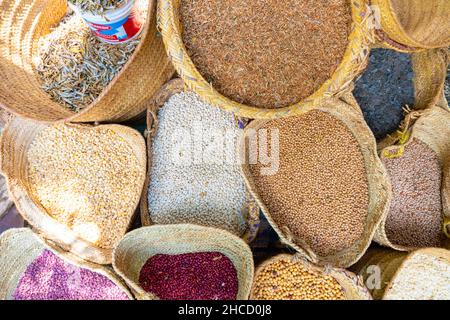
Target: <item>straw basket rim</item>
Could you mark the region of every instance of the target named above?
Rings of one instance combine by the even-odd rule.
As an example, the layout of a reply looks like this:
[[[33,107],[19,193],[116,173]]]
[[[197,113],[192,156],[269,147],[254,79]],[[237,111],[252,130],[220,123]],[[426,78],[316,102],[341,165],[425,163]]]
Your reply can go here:
[[[446,45],[445,43],[429,44],[413,39],[406,31],[398,16],[395,12],[395,8],[393,6],[392,0],[371,0],[372,6],[377,6],[380,11],[381,17],[382,32],[387,36],[382,38],[383,42],[394,49],[400,48],[400,50],[404,50],[404,47],[409,48],[406,50],[419,51],[425,49],[433,49],[443,47],[450,45],[450,40]]]
[[[150,210],[148,204],[148,189],[150,185],[151,175],[151,167],[153,147],[153,140],[158,129],[158,112],[171,97],[179,93],[189,91],[181,78],[175,78],[166,83],[148,102],[147,107],[147,114],[146,121],[147,127],[145,133],[147,149],[147,173],[140,203],[140,211],[142,226],[148,226],[153,225]],[[246,219],[247,224],[247,228],[241,236],[243,238],[249,243],[255,238],[258,230],[259,220],[259,208],[251,195],[247,192],[246,208],[248,212]]]
[[[177,72],[185,82],[187,87],[198,94],[211,105],[217,106],[238,116],[253,119],[271,119],[301,114],[303,108],[313,105],[315,101],[322,98],[340,94],[346,91],[356,76],[365,67],[370,49],[369,44],[373,42],[372,28],[368,22],[369,12],[365,0],[353,0],[349,3],[352,9],[352,29],[348,39],[348,44],[344,55],[339,65],[331,77],[315,92],[310,96],[290,106],[276,109],[259,108],[246,105],[234,101],[217,92],[211,84],[206,81],[196,68],[189,56],[182,40],[181,33],[178,28],[175,13],[174,0],[161,0],[158,4],[158,24],[168,54]]]
[[[256,268],[251,292],[250,296],[250,300],[255,300],[255,288],[256,280],[260,272],[273,263],[280,260],[287,260],[296,263],[302,263],[308,270],[312,270],[315,272],[332,276],[342,287],[346,300],[372,300],[372,297],[369,291],[365,285],[361,277],[347,270],[341,268],[329,266],[322,266],[316,265],[306,259],[302,256],[297,254],[293,254],[281,253],[269,258],[264,261]]]
[[[18,163],[14,162],[15,155],[7,158],[9,159],[1,158],[0,168],[5,176],[9,192],[20,214],[33,228],[35,233],[39,234],[40,237],[53,242],[63,249],[79,256],[85,260],[100,264],[111,264],[113,248],[102,248],[80,237],[73,232],[71,228],[53,218],[47,211],[34,197],[30,192],[28,187],[22,183],[22,179],[16,176],[17,170],[21,171],[26,169],[20,168]],[[66,123],[64,125],[83,130],[93,130],[102,128],[106,128],[111,130],[123,137],[130,146],[133,141],[132,147],[139,165],[141,179],[132,210],[130,209],[129,221],[127,229],[130,229],[134,219],[139,202],[144,182],[146,169],[145,164],[145,143],[143,137],[135,129],[121,125],[115,124],[96,125],[84,124]],[[16,148],[15,141],[11,141],[14,137],[9,136],[15,127],[28,126],[41,126],[35,130],[40,131],[52,125],[34,123],[28,120],[22,120],[18,118],[14,118],[7,124],[0,138],[0,146],[3,153],[8,149]],[[26,159],[26,150],[21,150],[21,152]],[[36,134],[35,132],[32,138],[27,140],[31,141],[35,138]]]
[[[66,262],[80,268],[83,268],[104,276],[110,280],[124,292],[130,300],[135,299],[122,279],[119,277],[111,270],[106,267],[83,260],[72,254],[52,245],[32,232],[32,230],[28,228],[15,228],[5,231],[0,237],[0,248],[11,245],[11,241],[15,243],[14,251],[18,251],[25,248],[25,244],[33,242],[33,247],[41,252],[47,250],[51,252]],[[7,283],[0,281],[0,296],[9,299],[7,292],[11,289],[4,287]],[[1,261],[0,257],[0,267],[5,265]],[[37,256],[33,255],[31,258],[34,260]],[[13,260],[16,262],[21,259],[20,258]],[[3,254],[3,259],[7,258]],[[4,277],[9,277],[6,273]],[[28,255],[26,261],[30,258]],[[12,238],[19,238],[16,240]]]
[[[263,202],[259,195],[248,162],[241,158],[241,172],[250,191],[253,195],[267,220],[283,242],[290,246],[313,263],[320,264],[328,264],[338,267],[346,268],[354,264],[362,257],[369,247],[374,236],[378,226],[387,212],[391,200],[390,183],[385,169],[378,157],[375,138],[363,118],[362,112],[353,96],[349,92],[344,99],[337,99],[322,101],[315,106],[304,108],[298,117],[311,111],[317,110],[328,114],[344,124],[354,137],[363,155],[369,195],[369,201],[364,230],[359,239],[350,247],[325,257],[317,255],[302,239],[292,240],[282,229],[271,216],[269,208]],[[240,141],[240,155],[245,156],[246,141],[248,134],[247,130],[260,128],[269,122],[277,119],[259,119],[251,122],[247,127]]]
[[[123,75],[129,72],[130,67],[136,62],[144,61],[141,52],[158,37],[156,33],[152,34],[153,25],[156,20],[156,16],[157,0],[146,0],[148,3],[148,8],[147,17],[141,32],[140,41],[134,51],[120,71],[108,84],[97,98],[78,112],[73,111],[54,101],[48,95],[46,104],[51,106],[59,114],[50,116],[43,118],[36,114],[32,115],[27,111],[23,111],[19,108],[11,106],[5,98],[0,101],[0,107],[2,107],[12,114],[18,116],[38,122],[48,124],[63,122],[110,122],[112,115],[95,115],[95,112],[102,111],[96,107],[104,101],[107,102],[104,98],[110,94],[111,90],[118,86],[119,79],[122,79]],[[28,49],[33,57],[36,56],[37,45],[33,36],[38,33],[40,34],[39,20],[39,16],[36,16],[31,24],[29,24],[27,31],[30,35],[22,40],[21,35],[12,34],[13,38],[10,42],[19,42],[22,49],[23,43],[29,42]],[[173,69],[163,50],[158,50],[157,46],[150,51],[158,58],[159,73],[152,81],[156,83],[162,81],[158,78],[165,78],[160,85],[173,74]],[[120,110],[118,114],[114,116],[119,122],[138,117],[145,109],[143,101],[131,108]],[[34,12],[26,12],[19,22],[14,19],[10,23],[9,28],[14,29],[24,19],[30,18]],[[5,16],[15,13],[16,8],[24,5],[25,0],[18,0],[20,3],[15,6],[7,7],[4,11]],[[32,7],[39,5],[43,7],[48,0],[32,0]],[[67,12],[67,3],[62,4],[62,0],[58,0],[60,4],[54,4],[66,7],[64,15],[59,12],[54,14],[61,15],[61,20]],[[33,67],[32,77],[38,77]],[[27,53],[20,53],[22,57]]]
[[[139,284],[132,279],[124,268],[123,264],[126,259],[129,263],[129,255],[138,257],[138,253],[134,252],[127,254],[130,248],[137,250],[138,240],[145,242],[146,246],[153,251],[149,255],[146,251],[145,259],[140,259],[137,273],[139,273],[143,265],[151,257],[155,254],[176,254],[200,252],[210,251],[214,250],[227,256],[232,262],[236,269],[238,277],[238,288],[237,300],[246,300],[250,293],[254,272],[253,256],[250,247],[240,238],[225,230],[191,224],[177,224],[173,225],[155,225],[139,228],[127,233],[114,249],[112,264],[115,272],[123,279],[138,300],[157,300],[159,299],[155,294],[146,292],[141,288]],[[239,248],[235,259],[226,252],[226,248],[230,248],[233,246]],[[194,242],[199,239],[203,243],[208,244],[208,249],[198,248]],[[148,246],[149,239],[154,243],[158,241],[158,247]],[[183,248],[176,248],[177,244],[183,239]],[[238,268],[234,260],[238,261],[242,264],[243,268]],[[163,250],[163,248],[175,248],[175,253],[169,250]],[[195,233],[196,239],[192,238]],[[181,235],[186,238],[180,239]],[[188,247],[185,242],[192,246]]]

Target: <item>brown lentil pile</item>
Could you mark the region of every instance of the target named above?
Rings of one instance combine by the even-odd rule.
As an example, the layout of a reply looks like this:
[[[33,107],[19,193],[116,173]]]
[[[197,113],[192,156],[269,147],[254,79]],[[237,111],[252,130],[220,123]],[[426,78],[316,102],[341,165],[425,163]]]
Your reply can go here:
[[[359,239],[364,231],[369,202],[368,187],[364,159],[357,141],[350,130],[340,121],[327,113],[315,110],[301,116],[269,121],[264,127],[269,130],[278,129],[280,138],[279,169],[275,175],[261,175],[261,164],[251,165],[250,169],[259,195],[268,209],[273,220],[282,231],[289,234],[294,242],[301,239],[318,255],[327,256],[349,247]]]
[[[141,191],[138,182],[143,179],[138,160],[135,155],[131,146],[115,132],[108,128],[81,129],[63,125],[56,125],[42,130],[34,139],[27,153],[27,171],[32,195],[45,209],[56,220],[72,229],[78,236],[102,248],[112,248],[126,232],[132,214],[131,210],[135,205]]]
[[[308,268],[301,262],[293,262],[286,259],[279,259],[266,266],[256,275],[253,291],[254,298],[257,300],[344,300],[345,298],[342,286],[332,276],[319,271]]]
[[[414,138],[411,143],[406,146],[401,157],[389,159],[384,157],[383,162],[387,169],[391,181],[393,196],[385,227],[388,238],[394,244],[411,247],[432,247],[441,245],[442,237],[442,207],[440,190],[441,182],[441,169],[439,160],[433,150],[420,140]]]
[[[204,78],[208,81],[222,94],[236,101],[256,107],[277,108],[291,105],[311,95],[334,73],[342,59],[346,49],[351,28],[351,9],[348,0],[286,0],[282,1],[272,0],[249,1],[241,0],[182,0],[180,8],[180,15],[183,28],[183,41],[193,62]]]

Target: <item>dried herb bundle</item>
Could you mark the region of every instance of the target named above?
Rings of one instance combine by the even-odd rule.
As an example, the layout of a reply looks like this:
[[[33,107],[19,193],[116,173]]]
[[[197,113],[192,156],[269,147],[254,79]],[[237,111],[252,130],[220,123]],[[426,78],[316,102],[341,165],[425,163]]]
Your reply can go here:
[[[126,63],[139,43],[139,38],[124,44],[110,45],[102,42],[95,36],[78,16],[68,14],[56,29],[46,36],[41,38],[39,44],[39,50],[35,64],[35,68],[42,83],[42,88],[57,102],[76,112],[81,110],[95,100],[103,90],[120,71]]]
[[[100,14],[108,10],[115,9],[116,9],[127,3],[130,0],[68,0],[71,4],[75,5],[83,11],[92,13],[96,14]]]
[[[315,92],[335,71],[342,60],[346,49],[351,28],[351,8],[348,0],[260,0],[256,1],[236,0],[182,0],[180,8],[180,16],[183,27],[183,41],[195,65],[204,78],[208,81],[222,94],[236,101],[257,107],[270,108],[284,107],[298,102]]]

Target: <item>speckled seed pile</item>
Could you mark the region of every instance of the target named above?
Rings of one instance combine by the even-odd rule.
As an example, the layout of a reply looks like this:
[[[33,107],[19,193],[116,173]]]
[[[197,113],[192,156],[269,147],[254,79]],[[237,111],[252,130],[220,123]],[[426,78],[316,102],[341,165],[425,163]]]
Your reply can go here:
[[[103,248],[112,248],[120,239],[127,230],[130,218],[130,208],[133,208],[140,192],[137,182],[142,180],[139,164],[131,146],[115,132],[108,128],[82,129],[64,125],[56,125],[42,130],[34,139],[27,153],[28,165],[27,170],[32,194],[53,218],[71,228],[78,236]]]
[[[344,300],[345,298],[342,286],[331,276],[322,272],[306,268],[302,263],[296,263],[283,258],[275,261],[264,267],[256,276],[253,290],[255,299],[260,300]]]
[[[416,254],[402,265],[401,271],[397,273],[395,280],[384,297],[385,300],[450,300],[450,263],[429,254]]]
[[[276,108],[287,106],[296,103],[314,93],[334,72],[342,60],[346,49],[351,28],[351,9],[348,0],[263,0],[257,1],[235,0],[182,0],[180,8],[181,22],[183,26],[183,40],[190,56],[200,73],[222,94],[236,101],[257,107]]]
[[[155,293],[159,299],[166,300],[235,300],[238,292],[238,282],[236,269],[230,259],[221,253],[217,252],[199,252],[174,255],[167,255],[161,254],[151,257],[145,264],[141,270],[139,280],[141,286],[148,292]]]
[[[20,280],[13,295],[13,300],[128,300],[129,298],[123,290],[106,277],[98,273],[69,264],[48,250],[44,250],[41,255],[34,260],[27,268]]]
[[[67,0],[71,3],[79,7],[82,11],[89,12],[96,14],[100,14],[106,11],[111,10],[117,9],[129,2],[131,0]]]
[[[236,161],[230,162],[226,159],[236,159],[236,144],[240,131],[237,126],[237,122],[232,115],[204,103],[193,93],[180,93],[171,97],[158,113],[158,126],[156,135],[153,140],[153,149],[151,174],[148,195],[148,204],[151,218],[154,223],[161,224],[191,223],[225,229],[237,235],[241,235],[245,231],[246,222],[242,213],[246,198],[246,189]],[[173,157],[175,151],[179,155],[190,155],[186,162],[179,161]],[[217,133],[226,140],[218,145],[212,132]],[[216,163],[209,162],[214,156]],[[198,133],[202,135],[201,139],[197,139]],[[200,153],[200,160],[194,155]],[[185,133],[179,136],[177,132]]]
[[[396,131],[404,117],[404,113],[403,108],[407,105],[411,106],[415,103],[414,88],[413,80],[414,76],[410,54],[401,53],[385,49],[374,49],[371,51],[369,64],[362,76],[356,81],[355,86],[354,95],[358,102],[363,112],[366,121],[377,139],[381,139]]]
[[[349,130],[343,123],[327,113],[320,111],[312,111],[302,116],[270,121],[263,127],[269,130],[278,128],[280,140],[280,167],[278,172],[272,176],[260,174],[261,164],[249,166],[251,171],[258,193],[274,221],[287,237],[292,237],[293,241],[300,240],[305,242],[318,254],[324,256],[332,254],[349,247],[359,239],[364,231],[369,199],[364,159],[357,141]]]
[[[385,227],[387,236],[393,244],[411,247],[427,247],[440,246],[442,239],[442,208],[440,191],[441,183],[441,169],[439,161],[433,150],[420,140],[416,139],[406,146],[404,153],[401,157],[390,159],[383,159],[391,181],[393,196]]]

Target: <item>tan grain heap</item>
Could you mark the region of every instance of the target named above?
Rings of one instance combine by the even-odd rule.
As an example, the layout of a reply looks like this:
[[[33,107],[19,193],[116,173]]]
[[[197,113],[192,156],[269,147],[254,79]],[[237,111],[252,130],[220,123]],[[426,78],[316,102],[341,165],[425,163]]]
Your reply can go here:
[[[111,261],[111,251],[126,232],[130,224],[139,200],[145,177],[145,146],[143,138],[133,129],[116,125],[89,126],[73,125],[60,125],[48,126],[15,118],[6,128],[1,141],[2,153],[9,155],[2,160],[2,170],[8,179],[8,187],[20,212],[31,225],[46,238],[84,258],[99,263],[107,263]]]
[[[367,299],[371,298],[367,289],[355,275],[342,269],[331,268],[325,269],[315,266],[299,257],[283,254],[275,257],[265,262],[257,269],[251,295],[251,299],[260,300],[334,300]]]
[[[375,139],[365,123],[360,110],[355,106],[340,100],[331,100],[305,111],[303,115],[281,119],[251,122],[245,131],[245,150],[250,153],[255,131],[261,133],[268,132],[269,138],[272,132],[278,132],[279,148],[268,139],[269,154],[279,156],[278,170],[268,174],[263,170],[266,166],[260,153],[257,163],[252,163],[252,157],[247,157],[242,168],[250,188],[255,195],[267,218],[284,241],[309,257],[313,262],[329,263],[344,267],[355,263],[369,245],[375,228],[382,217],[389,201],[386,174],[376,154]],[[260,137],[257,144],[266,143]]]
[[[222,94],[235,101],[256,107],[269,108],[285,107],[296,103],[314,93],[334,72],[343,58],[348,42],[352,17],[348,0],[319,1],[315,0],[302,1],[292,0],[277,1],[273,0],[257,1],[229,0],[182,0],[180,8],[181,22],[183,26],[183,41],[192,60],[204,78],[209,82]]]

